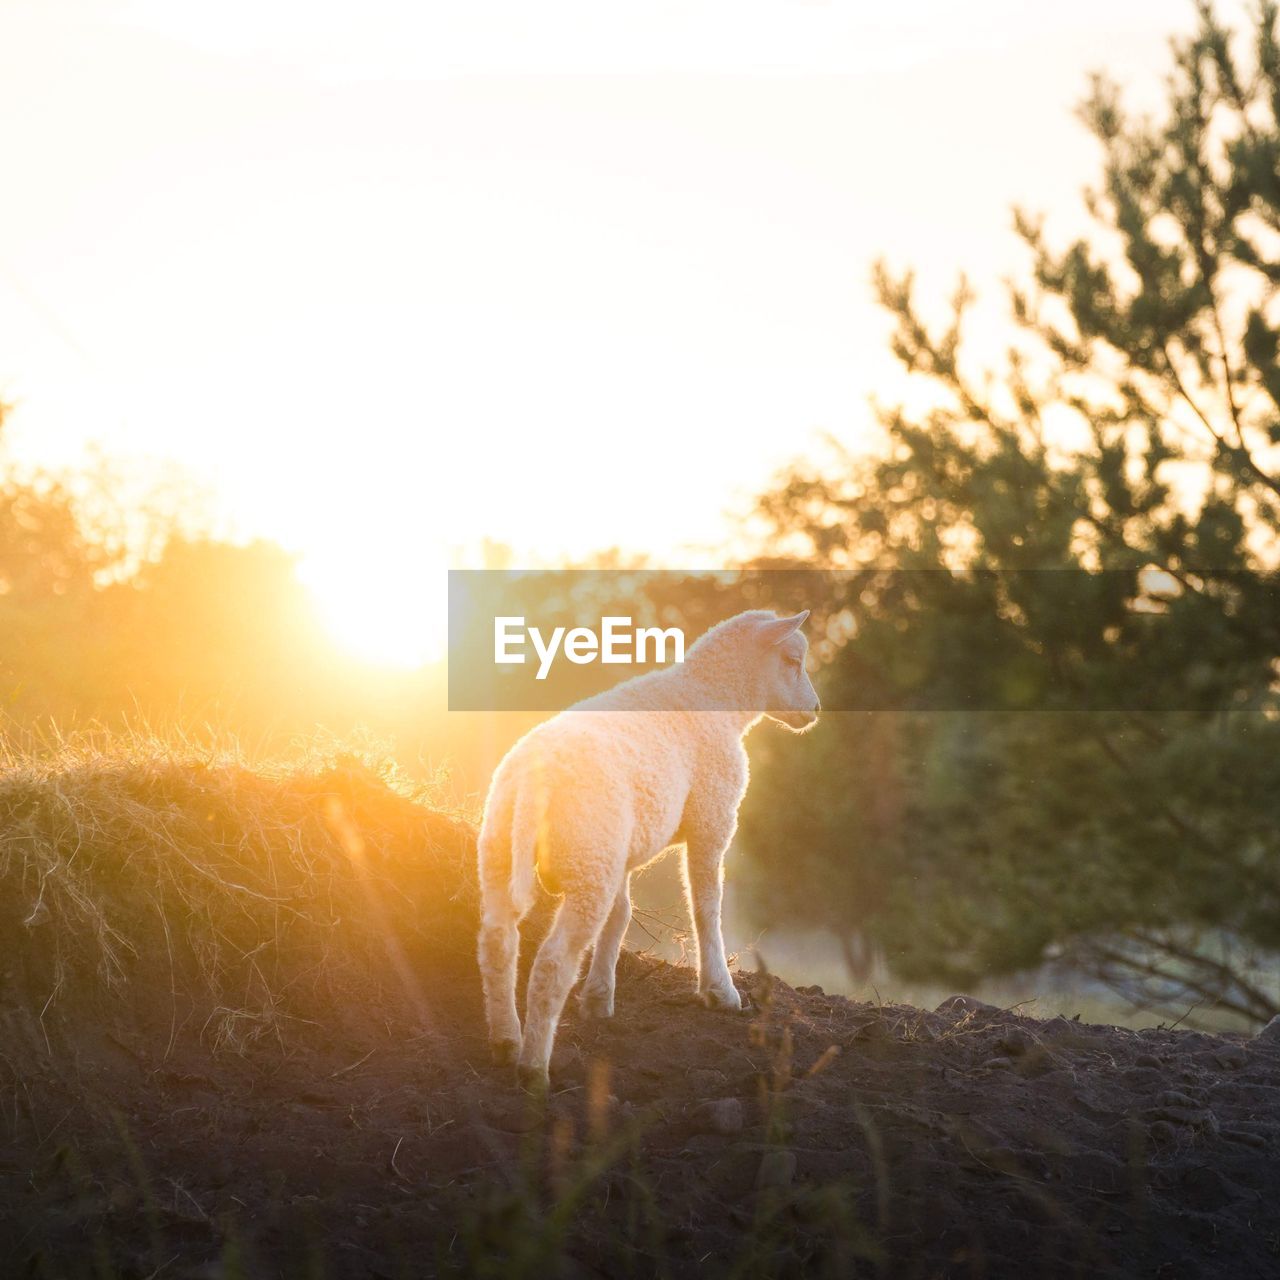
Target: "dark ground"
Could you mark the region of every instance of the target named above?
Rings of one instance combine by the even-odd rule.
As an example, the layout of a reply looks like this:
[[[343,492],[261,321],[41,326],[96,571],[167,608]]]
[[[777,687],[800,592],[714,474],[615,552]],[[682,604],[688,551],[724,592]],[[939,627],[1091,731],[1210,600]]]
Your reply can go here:
[[[159,1277],[628,1276],[1280,1277],[1280,1043],[1182,1031],[1137,1031],[1027,1018],[956,998],[936,1012],[861,1004],[747,974],[738,980],[756,1004],[748,1016],[706,1011],[691,1002],[691,973],[627,953],[620,967],[617,1018],[583,1026],[570,1012],[559,1036],[553,1092],[544,1110],[487,1063],[477,989],[462,979],[433,1001],[430,1026],[413,1037],[391,1032],[377,1008],[347,1016],[343,1027],[298,1023],[237,1053],[180,1037],[166,1057],[167,1038],[130,1021],[39,1022],[11,1008],[0,1024],[0,1268],[6,1275]]]

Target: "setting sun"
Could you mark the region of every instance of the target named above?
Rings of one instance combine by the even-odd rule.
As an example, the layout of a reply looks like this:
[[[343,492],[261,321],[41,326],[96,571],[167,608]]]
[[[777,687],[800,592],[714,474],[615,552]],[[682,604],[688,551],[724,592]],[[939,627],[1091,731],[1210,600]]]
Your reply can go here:
[[[426,561],[379,559],[342,560],[318,556],[303,556],[298,575],[312,593],[321,617],[335,640],[353,656],[372,664],[409,669],[442,659],[446,642],[446,596],[443,564]]]

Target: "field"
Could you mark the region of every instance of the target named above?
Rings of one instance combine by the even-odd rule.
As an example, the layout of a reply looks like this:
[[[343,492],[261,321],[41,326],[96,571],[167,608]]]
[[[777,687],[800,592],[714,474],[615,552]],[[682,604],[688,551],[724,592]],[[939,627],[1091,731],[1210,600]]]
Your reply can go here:
[[[0,1268],[7,1274],[58,1277],[284,1277],[1261,1276],[1280,1273],[1280,1038],[1095,1026],[952,998],[933,1011],[863,1003],[745,971],[736,977],[751,1006],[743,1016],[709,1012],[692,1003],[692,973],[644,954],[623,953],[615,1020],[584,1024],[570,1009],[558,1043],[551,1097],[537,1100],[488,1063],[474,962],[473,827],[374,759],[318,749],[286,766],[252,766],[234,756],[141,740],[77,741],[5,760],[0,787]]]

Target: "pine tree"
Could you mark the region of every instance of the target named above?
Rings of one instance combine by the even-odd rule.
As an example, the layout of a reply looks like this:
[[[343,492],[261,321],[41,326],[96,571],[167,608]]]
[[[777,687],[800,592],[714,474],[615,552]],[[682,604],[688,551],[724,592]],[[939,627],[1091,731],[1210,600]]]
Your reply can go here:
[[[963,343],[972,290],[962,280],[949,321],[937,329],[921,318],[912,276],[876,267],[875,289],[895,320],[894,353],[932,392],[927,412],[880,408],[886,448],[877,458],[845,456],[835,470],[797,467],[760,504],[771,527],[770,556],[853,572],[844,608],[858,632],[828,665],[826,703],[877,709],[894,727],[877,729],[875,771],[889,776],[895,798],[890,820],[867,777],[867,715],[828,716],[803,749],[764,763],[743,828],[757,884],[776,906],[791,901],[792,867],[777,875],[776,840],[788,838],[769,815],[797,790],[797,773],[829,780],[808,805],[831,818],[807,834],[833,901],[851,904],[841,919],[877,939],[901,974],[964,979],[1062,958],[1151,1007],[1198,1000],[1258,1021],[1280,1011],[1270,958],[1280,947],[1280,719],[1275,689],[1280,641],[1280,57],[1275,2],[1257,5],[1247,57],[1205,3],[1195,37],[1174,44],[1166,113],[1155,122],[1128,115],[1118,86],[1096,77],[1080,114],[1102,147],[1102,181],[1085,195],[1095,234],[1056,250],[1042,220],[1020,211],[1013,221],[1030,257],[1027,279],[1010,287],[1011,343],[999,369],[971,369]]]

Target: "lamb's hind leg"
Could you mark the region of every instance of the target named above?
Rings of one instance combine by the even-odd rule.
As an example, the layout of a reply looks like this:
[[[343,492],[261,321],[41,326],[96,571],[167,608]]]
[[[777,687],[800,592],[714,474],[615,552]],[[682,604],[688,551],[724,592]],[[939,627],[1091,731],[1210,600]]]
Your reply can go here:
[[[491,1053],[495,1062],[501,1065],[515,1062],[520,1052],[522,1038],[516,998],[519,921],[510,902],[485,902],[479,940],[479,956]]]
[[[525,1084],[545,1087],[548,1081],[550,1056],[557,1026],[569,993],[577,978],[583,954],[601,929],[613,903],[614,893],[580,889],[575,887],[567,892],[554,921],[536,956],[530,976],[526,1002],[525,1032],[519,1060],[520,1078]]]
[[[589,1017],[607,1018],[613,1016],[617,960],[620,949],[631,919],[630,875],[624,879],[602,930],[595,944],[592,960],[579,999],[582,1015]]]
[[[479,874],[481,893],[481,921],[478,950],[491,1052],[497,1064],[513,1063],[519,1055],[522,1037],[516,999],[517,968],[520,917],[511,898],[509,838],[488,828],[488,816],[479,846]]]

